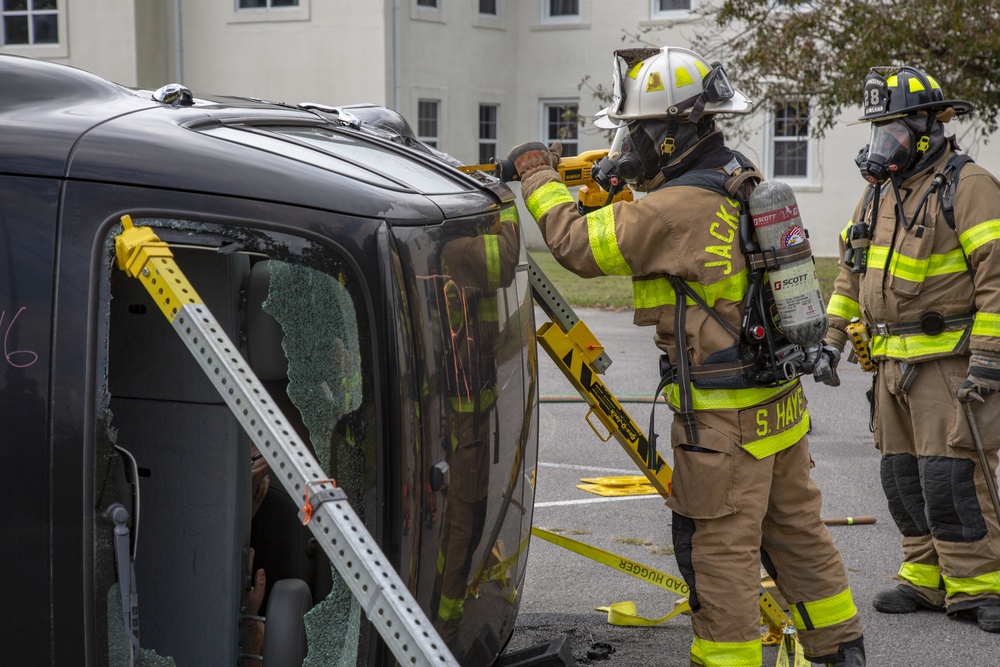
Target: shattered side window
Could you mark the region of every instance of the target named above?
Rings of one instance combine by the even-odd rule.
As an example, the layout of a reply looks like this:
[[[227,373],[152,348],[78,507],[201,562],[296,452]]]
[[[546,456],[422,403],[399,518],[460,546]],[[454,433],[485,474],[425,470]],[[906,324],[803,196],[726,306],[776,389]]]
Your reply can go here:
[[[279,322],[283,331],[282,349],[289,360],[287,394],[302,414],[318,458],[321,462],[330,460],[334,429],[345,416],[359,408],[362,400],[361,363],[354,305],[348,292],[338,278],[304,266],[277,261],[271,263],[268,298],[263,302],[263,309]]]
[[[362,609],[298,515],[302,494],[285,489],[286,475],[270,468],[179,335],[139,282],[115,267],[114,240],[120,226],[107,239],[101,277],[100,321],[103,349],[98,350],[97,427],[96,605],[107,634],[107,665],[150,664],[255,664],[267,639],[268,616],[288,613],[287,594],[271,594],[290,580],[304,582],[310,602],[303,621],[309,649],[304,666],[352,667],[368,659],[360,649],[364,625]],[[336,249],[295,236],[240,227],[169,219],[136,219],[135,226],[150,226],[169,247],[183,273],[283,414],[284,421],[312,451],[325,474],[345,490],[352,507],[374,533],[376,517],[376,409],[371,334],[363,280]],[[129,518],[118,531],[103,517],[118,503]],[[128,628],[127,618],[138,620],[138,648]]]

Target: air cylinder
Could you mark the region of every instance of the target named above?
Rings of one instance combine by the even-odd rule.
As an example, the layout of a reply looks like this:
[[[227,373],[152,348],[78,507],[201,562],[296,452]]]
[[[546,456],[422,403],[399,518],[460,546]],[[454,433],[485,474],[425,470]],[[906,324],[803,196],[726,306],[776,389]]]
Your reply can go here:
[[[828,323],[825,306],[811,253],[807,257],[786,261],[779,260],[779,266],[767,270],[767,280],[780,320],[781,329],[789,340],[805,348],[817,347],[827,332]],[[807,234],[802,224],[795,196],[790,186],[780,181],[764,180],[755,187],[749,199],[749,209],[758,243],[762,251],[766,253],[771,249],[778,251],[808,242]]]

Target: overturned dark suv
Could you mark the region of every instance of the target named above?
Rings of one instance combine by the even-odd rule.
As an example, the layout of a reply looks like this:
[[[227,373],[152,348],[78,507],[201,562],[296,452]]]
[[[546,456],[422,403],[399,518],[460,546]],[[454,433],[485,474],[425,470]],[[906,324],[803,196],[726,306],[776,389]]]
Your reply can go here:
[[[537,449],[537,392],[533,313],[524,246],[511,191],[489,176],[463,174],[448,157],[416,142],[402,119],[383,107],[274,104],[253,99],[203,97],[178,86],[139,92],[72,68],[15,56],[0,56],[0,317],[4,354],[0,380],[4,502],[3,663],[30,665],[214,665],[295,664],[334,666],[391,664],[394,658],[300,517],[303,500],[286,492],[282,470],[272,470],[141,284],[116,266],[115,243],[126,216],[165,242],[178,266],[330,479],[336,482],[454,656],[466,667],[492,664],[513,632],[527,553]],[[296,581],[308,600],[290,625],[302,630],[289,641],[272,594],[286,581]]]

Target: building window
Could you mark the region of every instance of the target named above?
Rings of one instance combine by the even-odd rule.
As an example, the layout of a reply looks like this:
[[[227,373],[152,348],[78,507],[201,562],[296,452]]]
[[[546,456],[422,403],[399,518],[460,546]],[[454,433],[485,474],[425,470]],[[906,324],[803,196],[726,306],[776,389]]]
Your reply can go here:
[[[543,3],[543,21],[559,23],[578,22],[581,17],[579,0],[545,0]]]
[[[479,106],[479,153],[478,164],[484,164],[488,163],[495,157],[497,157],[498,105],[491,105],[483,104]]]
[[[419,100],[418,105],[417,134],[420,141],[434,148],[438,148],[440,102],[436,100]]]
[[[238,9],[245,9],[270,8],[287,7],[299,7],[299,0],[238,0]]]
[[[498,0],[479,0],[479,14],[493,16],[498,16]]]
[[[671,18],[683,15],[688,14],[692,8],[693,0],[651,0],[651,18],[655,19],[664,18]]]
[[[27,45],[58,44],[59,40],[57,0],[3,0],[2,9],[3,25],[3,45]]]
[[[421,7],[436,8],[438,7],[438,0],[417,0],[417,5]]]
[[[807,178],[809,158],[809,103],[805,100],[787,100],[776,104],[774,112],[773,143],[773,177]]]
[[[546,144],[550,144],[556,141],[561,141],[563,148],[563,155],[572,156],[578,154],[578,104],[574,102],[557,102],[543,104],[543,136]]]

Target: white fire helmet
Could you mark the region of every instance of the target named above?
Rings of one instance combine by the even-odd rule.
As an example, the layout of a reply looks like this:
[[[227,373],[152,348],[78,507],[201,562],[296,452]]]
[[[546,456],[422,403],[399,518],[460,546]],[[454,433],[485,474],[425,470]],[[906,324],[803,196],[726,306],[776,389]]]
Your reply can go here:
[[[613,97],[611,105],[597,114],[594,121],[598,127],[611,128],[639,119],[673,117],[694,122],[704,114],[747,114],[753,112],[753,103],[742,93],[731,86],[720,62],[709,64],[701,56],[690,50],[678,47],[636,48],[618,50],[614,52]]]

